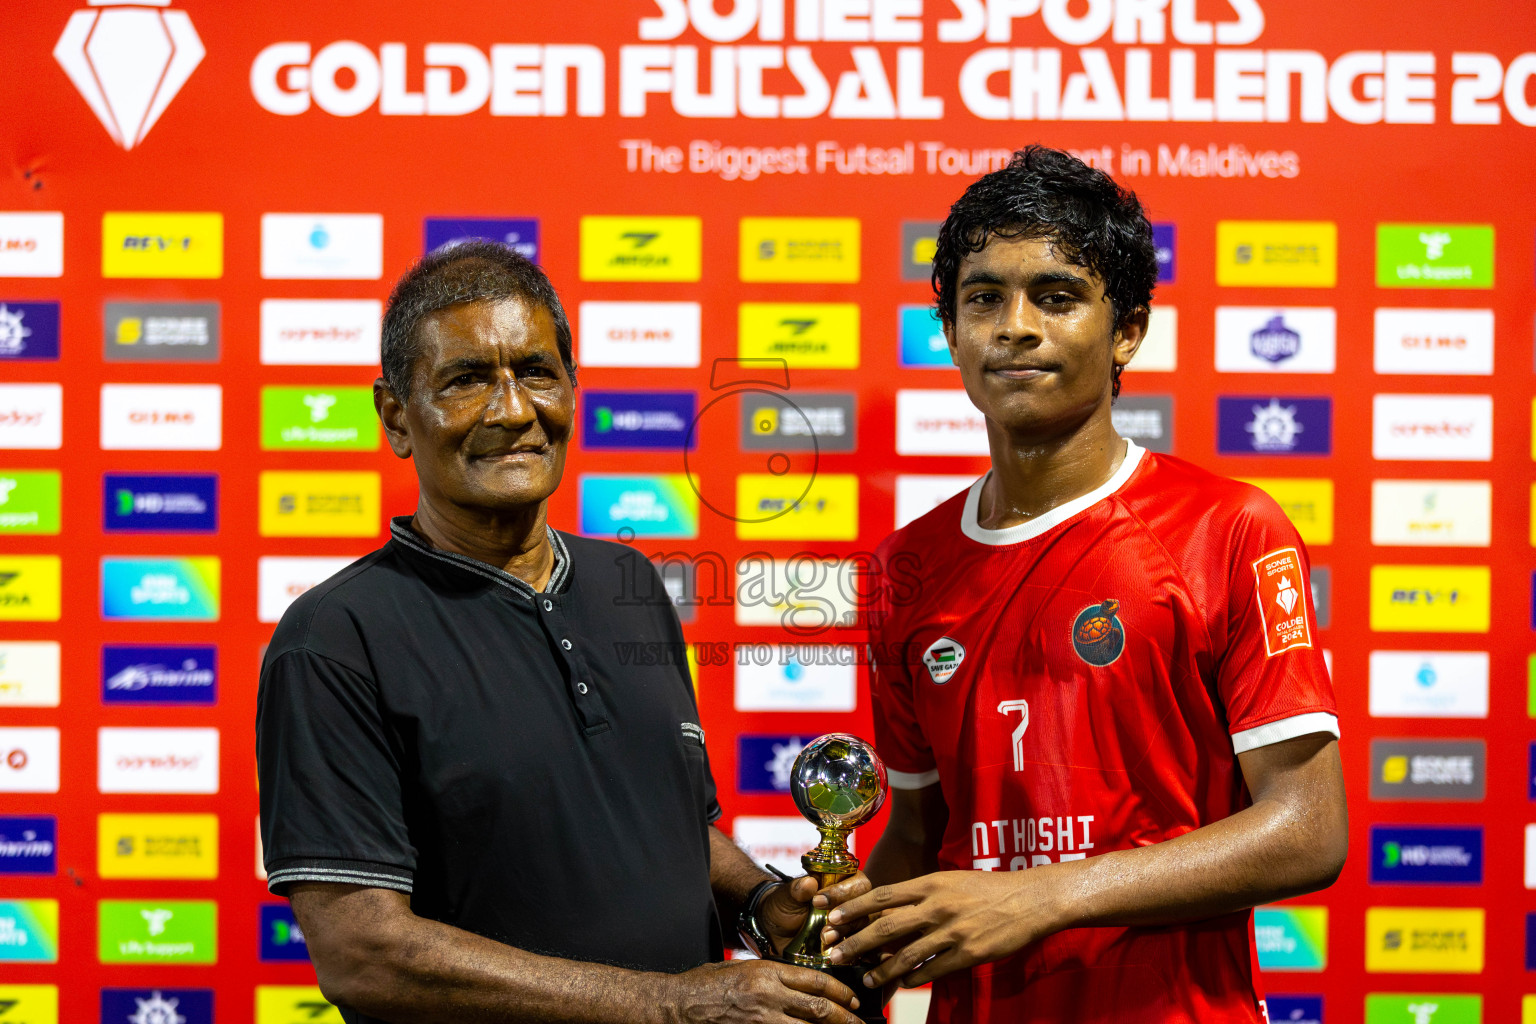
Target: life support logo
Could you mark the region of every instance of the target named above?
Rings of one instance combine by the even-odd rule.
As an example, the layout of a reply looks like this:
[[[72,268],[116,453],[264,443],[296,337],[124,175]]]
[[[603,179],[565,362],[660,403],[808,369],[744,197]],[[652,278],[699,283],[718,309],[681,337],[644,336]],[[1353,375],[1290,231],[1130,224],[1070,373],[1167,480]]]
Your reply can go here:
[[[142,141],[204,58],[206,50],[185,11],[145,9],[164,5],[169,1],[131,0],[102,8],[100,0],[93,0],[90,8],[73,12],[52,54],[115,142],[129,151]]]
[[[922,660],[935,684],[942,685],[949,681],[965,658],[965,650],[959,642],[946,636],[934,642],[923,654]]]
[[[1118,659],[1124,648],[1124,629],[1116,614],[1120,606],[1119,600],[1107,599],[1099,604],[1089,606],[1079,613],[1072,627],[1072,643],[1077,655],[1088,664],[1098,667],[1108,666]]]

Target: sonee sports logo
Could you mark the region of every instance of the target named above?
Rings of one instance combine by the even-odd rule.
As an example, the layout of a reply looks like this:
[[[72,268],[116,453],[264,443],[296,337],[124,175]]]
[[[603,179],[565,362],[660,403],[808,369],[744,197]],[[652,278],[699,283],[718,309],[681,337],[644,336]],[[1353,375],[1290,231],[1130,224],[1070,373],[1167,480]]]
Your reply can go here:
[[[1108,666],[1117,660],[1123,651],[1125,642],[1123,627],[1116,614],[1121,604],[1116,599],[1106,599],[1101,604],[1091,605],[1080,612],[1072,626],[1072,644],[1078,656],[1088,664],[1098,667]]]
[[[965,658],[965,650],[960,643],[946,636],[934,642],[923,654],[922,659],[935,685],[943,685],[951,678]]]
[[[164,6],[169,0],[128,0],[102,8],[101,0],[92,0],[92,8],[73,13],[52,53],[114,141],[129,151],[142,141],[207,53],[187,13],[176,10],[158,11],[144,8]]]

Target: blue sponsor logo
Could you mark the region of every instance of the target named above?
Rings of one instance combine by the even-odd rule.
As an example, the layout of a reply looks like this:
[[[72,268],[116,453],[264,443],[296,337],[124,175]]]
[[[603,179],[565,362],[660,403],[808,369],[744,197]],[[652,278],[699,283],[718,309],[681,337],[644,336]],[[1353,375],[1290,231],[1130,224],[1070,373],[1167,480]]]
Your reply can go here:
[[[1169,283],[1174,280],[1176,268],[1176,228],[1174,223],[1152,223],[1153,241],[1156,255],[1158,283]]]
[[[805,745],[816,737],[809,735],[756,735],[747,734],[737,736],[737,755],[738,791],[742,793],[761,794],[789,794],[791,769],[796,758]]]
[[[696,412],[696,395],[692,392],[674,392],[590,391],[583,394],[583,446],[597,449],[622,449],[635,448],[680,450],[696,445],[696,437],[689,437]]]
[[[108,532],[216,532],[218,527],[218,477],[214,474],[109,474],[104,477],[104,530]]]
[[[1267,1016],[1271,1024],[1322,1024],[1323,1017],[1322,1006],[1322,995],[1270,995],[1266,997]]]
[[[1301,351],[1302,337],[1300,333],[1286,324],[1283,315],[1277,314],[1251,333],[1249,342],[1251,354],[1274,365],[1294,357]]]
[[[101,1024],[213,1024],[213,991],[208,989],[157,988],[153,989],[122,989],[108,988],[101,991]]]
[[[217,702],[217,649],[211,645],[153,646],[124,645],[106,645],[102,652],[102,701],[107,704],[186,704],[211,705]]]
[[[0,875],[56,875],[56,846],[57,818],[50,816],[0,816]]]
[[[1480,884],[1483,880],[1483,831],[1481,827],[1434,827],[1373,825],[1370,834],[1370,882],[1374,884]]]
[[[1525,967],[1526,971],[1536,971],[1536,912],[1529,912],[1526,917],[1526,930]]]
[[[1529,796],[1529,800],[1536,801],[1536,742],[1531,742],[1529,749],[1528,774]]]
[[[899,308],[900,336],[900,365],[914,367],[937,366],[949,367],[953,365],[942,329],[942,325],[933,307],[929,305],[903,305]]]
[[[26,302],[0,301],[0,361],[44,360],[53,361],[59,359],[60,319],[59,302]]]
[[[263,904],[260,908],[260,960],[264,962],[307,961],[309,957],[304,936],[289,906],[285,904]]]
[[[1218,399],[1218,452],[1226,454],[1299,455],[1305,454],[1330,455],[1332,447],[1332,399],[1278,396],[1223,396]]]
[[[446,246],[477,240],[487,240],[502,243],[533,262],[539,262],[539,221],[534,219],[448,218],[425,218],[425,252],[431,252]]]

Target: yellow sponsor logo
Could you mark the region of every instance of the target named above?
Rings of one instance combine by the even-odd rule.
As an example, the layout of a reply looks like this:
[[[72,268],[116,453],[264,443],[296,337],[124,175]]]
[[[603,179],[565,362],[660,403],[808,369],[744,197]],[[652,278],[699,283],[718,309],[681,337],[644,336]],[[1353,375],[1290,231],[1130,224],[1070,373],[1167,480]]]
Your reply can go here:
[[[1217,284],[1227,286],[1332,287],[1336,284],[1337,250],[1337,227],[1331,222],[1285,221],[1219,221],[1217,225]]]
[[[857,283],[860,278],[861,224],[857,218],[809,218],[747,217],[740,220],[740,279],[744,282]]]
[[[109,278],[221,278],[223,271],[223,216],[218,213],[173,213],[109,212],[102,216],[102,276]]]
[[[1387,757],[1383,762],[1382,773],[1383,781],[1390,784],[1400,784],[1407,778],[1408,770],[1408,757],[1400,755]]]
[[[580,220],[580,278],[584,281],[672,281],[695,282],[700,280],[702,261],[702,223],[698,217],[659,217],[587,216]]]
[[[116,340],[118,344],[123,345],[137,344],[142,338],[142,319],[137,317],[124,317],[118,321],[116,332]]]
[[[0,1024],[58,1024],[58,988],[52,985],[20,984],[0,984]]]
[[[737,477],[737,538],[753,540],[783,539],[802,540],[856,540],[858,535],[858,477],[852,474],[792,474],[776,475],[770,474],[742,474]]]
[[[98,815],[98,874],[104,879],[213,879],[218,877],[218,816],[211,814],[130,814],[109,813]]]
[[[61,600],[61,562],[58,556],[12,556],[0,557],[0,621],[56,621],[60,618]]]
[[[1536,1024],[1536,995],[1525,995],[1522,999],[1522,1024]]]
[[[256,990],[256,1024],[345,1024],[339,1011],[327,1001],[317,986],[257,985]]]
[[[378,535],[381,518],[381,480],[377,472],[271,472],[260,473],[259,492],[260,509],[259,534],[266,537],[372,537]]]
[[[914,240],[909,255],[910,261],[914,264],[931,264],[936,256],[937,246],[937,236],[923,236]]]
[[[685,660],[696,700],[699,690],[699,666],[696,646],[690,643],[685,645]]]
[[[1274,499],[1295,527],[1303,541],[1310,545],[1324,545],[1333,543],[1334,531],[1334,486],[1332,480],[1309,478],[1247,478],[1246,482],[1258,487]]]
[[[1491,611],[1490,568],[1483,566],[1374,565],[1370,571],[1370,626],[1373,631],[1410,632],[1489,632]]]
[[[742,303],[739,307],[739,357],[785,359],[791,367],[853,369],[859,365],[860,309],[855,303]]]
[[[1484,967],[1484,933],[1485,911],[1481,908],[1454,909],[1428,908],[1371,907],[1366,912],[1366,970],[1373,973],[1481,973]]]

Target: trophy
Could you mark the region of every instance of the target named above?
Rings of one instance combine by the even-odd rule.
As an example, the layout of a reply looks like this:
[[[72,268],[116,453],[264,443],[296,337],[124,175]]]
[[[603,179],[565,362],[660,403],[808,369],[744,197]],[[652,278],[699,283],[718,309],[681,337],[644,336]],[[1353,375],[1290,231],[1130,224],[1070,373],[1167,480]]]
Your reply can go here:
[[[801,858],[804,869],[824,887],[850,877],[859,870],[859,861],[847,849],[847,839],[855,828],[871,819],[883,805],[888,789],[885,767],[870,744],[851,735],[834,733],[821,736],[806,746],[797,757],[791,771],[790,789],[797,808],[820,831],[820,844]],[[830,964],[821,937],[830,908],[812,908],[808,920],[778,959],[829,974],[861,996],[858,1017],[873,1024],[885,1024],[880,993],[863,988],[862,976],[880,963],[877,957],[845,964]]]

